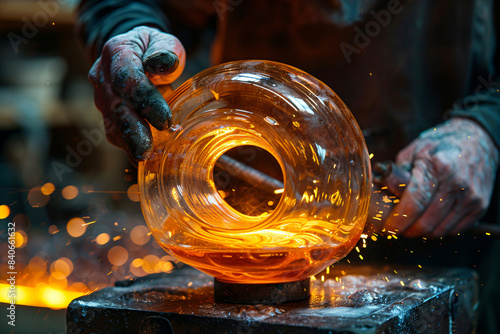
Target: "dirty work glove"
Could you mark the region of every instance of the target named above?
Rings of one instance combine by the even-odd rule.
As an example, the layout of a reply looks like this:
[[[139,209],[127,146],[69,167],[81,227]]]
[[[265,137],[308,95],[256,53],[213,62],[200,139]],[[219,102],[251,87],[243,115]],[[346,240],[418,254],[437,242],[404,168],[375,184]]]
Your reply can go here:
[[[437,237],[458,233],[468,228],[484,214],[489,205],[494,185],[495,174],[499,163],[499,151],[489,135],[480,125],[470,119],[455,118],[424,132],[415,140],[398,154],[396,163],[411,172],[411,177],[398,203],[391,213],[384,227],[408,237],[430,236]],[[392,184],[389,188],[395,188],[401,185]]]
[[[95,104],[103,115],[107,139],[113,144],[124,149],[132,162],[145,159],[152,148],[152,136],[148,123],[159,130],[167,129],[171,124],[171,112],[160,91],[177,78],[182,72],[185,62],[185,51],[179,40],[173,36],[151,27],[141,26],[133,29],[126,33],[114,37],[105,44],[100,57],[94,64],[89,73],[89,80],[94,86]]]

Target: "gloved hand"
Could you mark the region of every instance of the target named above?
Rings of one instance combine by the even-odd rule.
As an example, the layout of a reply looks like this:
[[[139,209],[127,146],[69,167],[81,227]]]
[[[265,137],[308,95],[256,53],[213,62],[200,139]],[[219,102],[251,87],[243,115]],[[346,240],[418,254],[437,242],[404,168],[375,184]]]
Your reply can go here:
[[[424,132],[408,146],[399,153],[396,160],[397,164],[411,171],[411,177],[398,203],[391,213],[384,227],[388,230],[395,231],[408,237],[417,237],[427,235],[435,237],[458,233],[468,228],[484,214],[489,205],[494,185],[495,176],[499,163],[499,151],[489,135],[480,125],[469,119],[455,118]],[[391,184],[388,189],[394,189],[403,185]]]
[[[151,131],[147,122],[159,130],[164,130],[171,125],[171,111],[159,90],[163,90],[165,86],[177,79],[182,72],[185,62],[185,51],[181,43],[176,37],[151,27],[142,26],[137,27],[126,33],[114,37],[105,44],[100,57],[94,64],[89,73],[89,79],[94,86],[95,104],[103,115],[107,139],[113,144],[124,149],[132,162],[145,159],[152,148],[152,138]]]

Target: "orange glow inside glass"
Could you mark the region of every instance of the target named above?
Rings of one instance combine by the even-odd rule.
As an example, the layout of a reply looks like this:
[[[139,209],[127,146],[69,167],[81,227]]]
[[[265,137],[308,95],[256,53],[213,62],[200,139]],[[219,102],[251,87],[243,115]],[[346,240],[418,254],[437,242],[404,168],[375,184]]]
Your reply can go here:
[[[360,129],[347,107],[331,89],[307,73],[286,65],[267,61],[239,61],[216,66],[202,72],[183,84],[167,100],[173,112],[173,125],[170,130],[159,132],[153,129],[154,147],[152,155],[139,165],[139,185],[141,206],[147,223],[156,241],[168,252],[180,260],[224,282],[237,283],[269,283],[288,282],[306,279],[347,255],[359,240],[367,217],[371,186],[371,173],[368,152]],[[284,188],[265,191],[216,166],[221,155],[230,156],[282,183]]]

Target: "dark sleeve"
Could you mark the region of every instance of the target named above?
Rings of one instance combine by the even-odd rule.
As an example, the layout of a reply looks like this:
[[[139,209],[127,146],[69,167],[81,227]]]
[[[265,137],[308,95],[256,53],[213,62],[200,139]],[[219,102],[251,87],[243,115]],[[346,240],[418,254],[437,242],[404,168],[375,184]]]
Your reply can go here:
[[[138,26],[143,25],[154,26],[166,32],[169,32],[169,23],[158,2],[154,0],[139,0],[135,1],[119,0],[82,0],[77,11],[76,32],[83,43],[87,55],[93,62],[98,58],[105,43],[112,37],[126,32]]]
[[[481,24],[476,27],[476,35],[485,36],[481,45],[475,45],[472,42],[473,53],[480,54],[491,53],[491,61],[488,69],[481,71],[473,71],[471,79],[472,83],[470,89],[470,94],[464,98],[457,101],[448,115],[452,117],[465,117],[473,119],[481,125],[491,136],[500,150],[500,52],[499,48],[500,34],[500,3],[494,2],[494,10],[490,12],[489,20],[485,20]],[[492,24],[483,24],[488,21]]]

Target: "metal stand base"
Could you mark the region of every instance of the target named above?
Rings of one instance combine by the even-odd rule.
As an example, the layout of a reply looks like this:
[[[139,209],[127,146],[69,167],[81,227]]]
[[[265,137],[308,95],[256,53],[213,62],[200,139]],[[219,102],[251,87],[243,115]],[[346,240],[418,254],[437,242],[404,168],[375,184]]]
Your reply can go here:
[[[284,283],[254,284],[246,284],[226,283],[214,279],[214,297],[215,301],[220,302],[238,304],[260,304],[275,305],[293,301],[303,300],[310,296],[310,278],[304,280]]]

